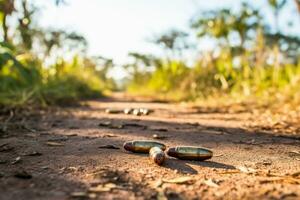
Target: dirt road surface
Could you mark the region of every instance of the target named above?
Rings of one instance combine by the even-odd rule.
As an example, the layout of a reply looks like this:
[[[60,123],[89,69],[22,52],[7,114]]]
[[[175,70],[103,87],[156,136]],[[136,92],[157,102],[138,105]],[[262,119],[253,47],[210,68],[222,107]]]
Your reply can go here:
[[[0,200],[39,199],[55,200],[66,199],[221,199],[300,199],[300,138],[279,137],[271,132],[254,131],[247,126],[254,120],[250,112],[228,113],[206,112],[181,104],[177,104],[118,101],[103,100],[101,101],[88,101],[88,105],[54,109],[50,111],[43,110],[20,117],[15,113],[2,118],[2,130],[0,134]],[[153,140],[154,134],[164,139],[154,139],[164,143],[169,147],[180,145],[202,146],[212,149],[215,157],[207,161],[186,161],[168,158],[163,166],[157,166],[149,159],[148,155],[131,153],[123,150],[122,146],[125,141],[136,140]],[[122,114],[108,114],[103,111],[107,108],[123,108],[152,108],[154,112],[146,116],[138,116]]]

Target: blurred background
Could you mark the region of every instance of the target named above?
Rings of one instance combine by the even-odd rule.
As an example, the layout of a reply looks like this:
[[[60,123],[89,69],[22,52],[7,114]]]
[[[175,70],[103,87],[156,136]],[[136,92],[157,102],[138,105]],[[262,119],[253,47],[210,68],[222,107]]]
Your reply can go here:
[[[131,95],[146,96],[156,99],[172,101],[190,101],[209,104],[236,103],[252,103],[264,105],[300,105],[300,0],[272,0],[240,1],[226,0],[222,1],[184,0],[161,1],[133,0],[129,1],[113,0],[106,1],[102,0],[0,0],[0,105],[12,107],[31,105],[49,105],[73,102],[82,99],[108,96],[117,90]]]

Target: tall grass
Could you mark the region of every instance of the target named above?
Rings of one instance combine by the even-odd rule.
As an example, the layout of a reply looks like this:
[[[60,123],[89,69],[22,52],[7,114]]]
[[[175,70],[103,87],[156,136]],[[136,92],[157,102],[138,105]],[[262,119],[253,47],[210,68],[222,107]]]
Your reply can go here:
[[[66,103],[77,100],[80,98],[86,98],[100,96],[107,90],[112,88],[113,84],[112,80],[105,80],[101,79],[102,71],[96,70],[96,65],[90,64],[88,65],[84,62],[86,58],[76,56],[70,61],[66,61],[62,59],[58,59],[56,63],[51,66],[45,67],[42,61],[31,54],[17,54],[13,51],[4,47],[0,47],[0,106],[22,106],[30,104],[37,104],[44,105]]]
[[[193,64],[193,66],[189,66],[182,61],[174,60],[170,59],[166,61],[162,59],[161,64],[156,66],[152,72],[144,73],[140,73],[140,81],[134,80],[128,84],[128,91],[132,93],[136,93],[144,95],[151,95],[157,98],[171,100],[189,100],[198,101],[210,99],[222,99],[225,101],[251,101],[261,103],[267,103],[279,101],[287,101],[300,103],[300,60],[290,64],[284,57],[283,53],[280,53],[276,45],[269,47],[259,44],[258,40],[253,49],[246,50],[238,56],[234,55],[229,47],[224,47],[217,56],[210,52],[202,52],[202,57]]]

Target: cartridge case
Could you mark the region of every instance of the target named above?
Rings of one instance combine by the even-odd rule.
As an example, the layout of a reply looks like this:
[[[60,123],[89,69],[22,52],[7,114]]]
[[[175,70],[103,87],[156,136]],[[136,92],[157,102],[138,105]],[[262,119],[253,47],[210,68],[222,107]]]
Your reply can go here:
[[[122,110],[118,109],[107,108],[105,111],[107,114],[117,114],[122,113]]]
[[[133,110],[132,108],[128,108],[124,109],[124,114],[131,114]]]
[[[130,142],[125,142],[123,146],[125,150],[137,153],[149,153],[150,149],[153,147],[157,147],[163,150],[167,149],[165,148],[167,147],[163,144],[155,141],[128,141]]]
[[[150,159],[155,163],[159,165],[162,165],[165,159],[165,154],[163,150],[158,147],[152,147],[149,152]]]
[[[209,159],[213,156],[213,152],[211,150],[199,147],[187,146],[179,146],[177,147],[169,148],[167,151],[167,155],[171,157],[173,157],[184,160],[196,160],[201,161]]]
[[[132,111],[133,115],[140,116],[142,113],[141,114],[140,109],[135,109]]]
[[[149,115],[150,111],[150,110],[145,108],[141,108],[140,111],[142,115]]]

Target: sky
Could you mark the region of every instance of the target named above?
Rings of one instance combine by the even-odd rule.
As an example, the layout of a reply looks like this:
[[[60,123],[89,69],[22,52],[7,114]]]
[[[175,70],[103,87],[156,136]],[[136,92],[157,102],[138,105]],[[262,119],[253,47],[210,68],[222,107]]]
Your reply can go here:
[[[75,31],[85,36],[89,44],[89,54],[94,55],[99,55],[114,59],[115,62],[121,64],[127,61],[129,52],[139,52],[143,53],[158,52],[158,48],[149,42],[151,38],[173,28],[184,30],[189,29],[190,20],[196,13],[219,8],[227,7],[233,10],[238,9],[241,1],[235,0],[138,0],[66,0],[67,5],[56,7],[53,1],[45,0],[35,0],[35,2],[41,5],[42,9],[39,14],[39,24],[44,27],[60,28],[64,30]],[[249,0],[254,7],[263,9],[267,19],[271,24],[273,23],[272,12],[266,5],[267,0]],[[291,10],[295,9],[292,4],[289,4],[283,14],[283,19],[292,14]],[[300,20],[297,20],[299,27],[289,31],[300,34]],[[212,43],[203,43],[202,48],[213,48]],[[285,30],[284,23],[281,28]],[[287,1],[291,3],[292,0]]]

